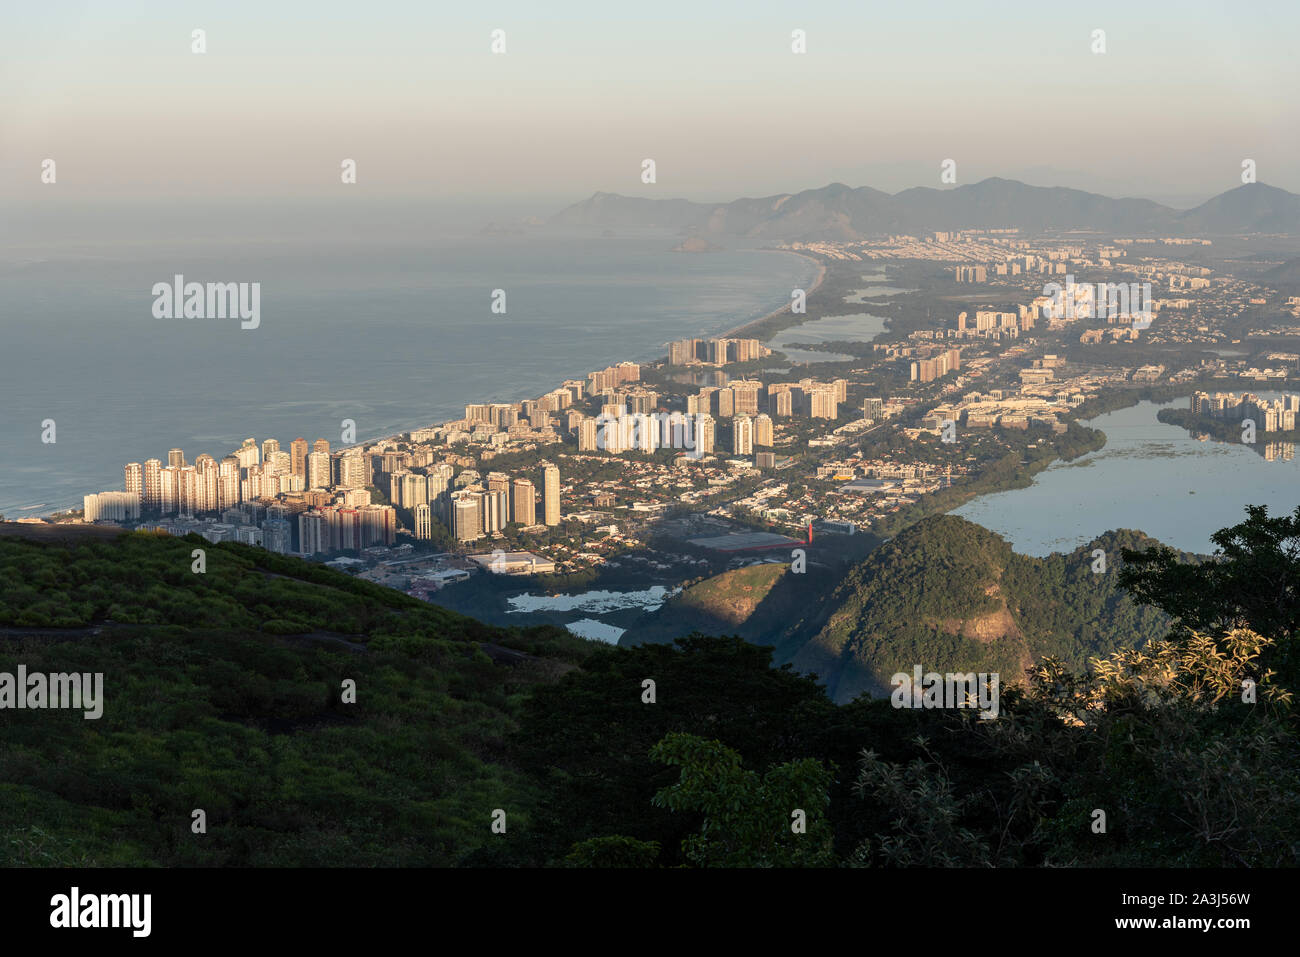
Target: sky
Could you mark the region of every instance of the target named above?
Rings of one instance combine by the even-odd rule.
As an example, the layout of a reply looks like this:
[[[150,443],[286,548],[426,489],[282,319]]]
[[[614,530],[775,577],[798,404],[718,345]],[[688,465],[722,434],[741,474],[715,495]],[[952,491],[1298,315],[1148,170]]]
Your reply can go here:
[[[4,0],[0,14],[0,202],[69,204],[207,202],[250,204],[338,195],[342,160],[357,161],[356,193],[377,201],[425,200],[470,207],[503,204],[549,212],[599,191],[710,202],[791,192],[837,182],[896,190],[939,185],[942,161],[955,160],[958,186],[994,175],[1190,206],[1241,183],[1241,161],[1254,159],[1259,180],[1300,193],[1300,61],[1290,48],[1300,22],[1300,4],[1259,2],[1085,3],[674,2],[336,2],[121,0],[98,2]],[[642,160],[656,161],[656,183],[641,182]],[[793,30],[806,31],[806,54],[791,52]],[[491,32],[504,30],[506,53],[491,53]],[[41,163],[56,163],[56,184],[41,183]],[[206,30],[206,53],[192,53],[194,29]],[[1093,53],[1093,30],[1105,30],[1105,53]]]

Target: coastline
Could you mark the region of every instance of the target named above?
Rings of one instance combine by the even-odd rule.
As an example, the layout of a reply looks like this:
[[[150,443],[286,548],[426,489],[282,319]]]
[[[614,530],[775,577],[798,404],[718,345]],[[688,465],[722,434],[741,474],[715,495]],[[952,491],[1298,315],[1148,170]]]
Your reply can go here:
[[[732,329],[715,334],[715,338],[743,337],[741,332],[777,316],[789,312],[791,305],[787,300],[782,306],[762,316],[750,320]],[[806,297],[810,297],[820,286],[824,280],[828,271],[826,265],[813,257],[790,250],[772,250],[767,251],[796,256],[806,260],[818,266],[818,274],[806,292]],[[340,449],[362,448],[376,442],[397,440],[417,429],[432,427],[435,423],[424,425],[414,426],[401,432],[368,440],[351,446],[340,447]],[[667,359],[667,353],[660,352],[657,359],[646,360],[650,362]],[[637,361],[618,358],[610,359],[611,363],[626,361]]]
[[[762,316],[750,320],[732,329],[715,334],[716,338],[742,337],[742,331],[789,311],[792,305],[787,301],[780,307]],[[820,286],[824,280],[828,271],[826,265],[813,257],[793,251],[772,249],[767,251],[796,256],[806,260],[818,266],[818,273],[805,295],[809,298]],[[434,422],[426,425],[414,426],[401,432],[372,439],[339,449],[363,448],[376,442],[397,440],[417,429],[433,427]],[[634,361],[616,358],[609,362]],[[666,353],[660,353],[658,359],[667,359]]]
[[[791,308],[791,303],[787,301],[780,307],[760,317],[747,321],[741,325],[717,334],[719,338],[745,338],[746,331],[775,317],[788,313]],[[811,297],[824,281],[828,271],[826,264],[815,258],[792,250],[769,250],[785,254],[798,256],[818,266],[818,273],[810,287],[806,291],[806,298]]]
[[[762,316],[747,321],[741,325],[716,334],[715,338],[743,337],[742,331],[790,311],[791,304],[787,301],[780,307]],[[805,295],[809,298],[819,287],[825,279],[828,270],[826,265],[813,257],[789,250],[765,250],[766,251],[797,256],[818,266],[818,273]],[[432,423],[428,425],[415,426],[402,432],[372,439],[339,449],[363,448],[376,442],[397,440],[417,429],[432,427]],[[660,353],[658,359],[667,359],[666,353]],[[609,362],[633,361],[616,358]]]
[[[77,500],[65,505],[52,503],[42,506],[27,506],[18,510],[26,518],[52,519],[78,510],[82,503]],[[792,304],[787,299],[781,306],[759,317],[748,320],[732,329],[713,334],[718,338],[743,337],[743,331],[775,317],[789,312]],[[432,427],[437,424],[436,420],[410,426],[394,433],[378,436],[346,446],[336,446],[337,451],[362,448],[381,442],[396,441],[416,430]],[[790,250],[769,249],[764,251],[800,257],[818,266],[818,273],[806,292],[809,297],[820,287],[827,274],[827,266],[813,257]],[[649,363],[666,359],[666,353],[661,351],[656,358],[644,360]],[[620,357],[609,360],[611,364],[623,361],[638,361]],[[476,400],[466,399],[470,403]]]

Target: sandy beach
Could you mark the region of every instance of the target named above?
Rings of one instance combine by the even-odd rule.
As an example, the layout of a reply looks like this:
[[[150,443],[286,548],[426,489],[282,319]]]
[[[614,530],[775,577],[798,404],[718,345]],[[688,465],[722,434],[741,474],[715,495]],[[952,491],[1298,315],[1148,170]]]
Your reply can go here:
[[[776,316],[789,312],[792,304],[787,301],[784,305],[758,318],[747,322],[739,326],[717,334],[716,338],[746,338],[748,330]],[[806,298],[810,298],[824,280],[827,270],[827,266],[815,258],[797,252],[786,250],[776,250],[789,255],[795,255],[808,260],[818,266],[818,273],[814,281],[806,292]]]

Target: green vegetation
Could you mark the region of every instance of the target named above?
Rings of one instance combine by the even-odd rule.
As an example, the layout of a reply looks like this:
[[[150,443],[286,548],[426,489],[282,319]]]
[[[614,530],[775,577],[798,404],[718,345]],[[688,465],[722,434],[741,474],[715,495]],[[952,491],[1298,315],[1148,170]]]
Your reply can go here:
[[[5,582],[0,609],[0,671],[103,673],[103,716],[96,721],[70,710],[0,710],[0,864],[52,866],[228,865],[381,866],[455,864],[489,840],[492,809],[509,808],[511,827],[525,827],[534,795],[500,758],[521,691],[582,659],[587,643],[554,629],[519,632],[496,629],[328,569],[249,547],[147,535],[126,535],[115,541],[64,546],[0,539],[0,578]],[[515,668],[497,665],[484,653],[499,645],[523,651]],[[207,834],[191,833],[193,809],[206,811]],[[196,546],[206,551],[206,573],[190,571]],[[343,680],[356,682],[355,704],[343,704]]]
[[[1187,383],[1174,386],[1145,386],[1101,391],[1074,409],[1074,416],[1078,419],[1088,419],[1108,413],[1135,406],[1144,401],[1163,403],[1186,397],[1198,388],[1202,387],[1205,383]]]
[[[216,546],[195,535],[183,539],[135,532],[109,542],[87,540],[70,547],[48,547],[20,539],[0,539],[0,577],[7,585],[0,597],[0,625],[70,628],[109,621],[120,624],[169,624],[187,627],[258,631],[271,621],[290,624],[300,633],[324,630],[345,634],[441,634],[451,631],[465,638],[480,638],[488,634],[479,623],[435,609],[391,589],[348,576],[325,567],[249,546],[227,543]],[[195,573],[193,549],[205,551],[205,573]]]
[[[834,700],[846,701],[863,692],[886,694],[891,676],[920,664],[927,670],[999,672],[1005,685],[1019,680],[1038,658],[1053,656],[1075,671],[1083,669],[1090,657],[1141,645],[1167,631],[1168,618],[1155,609],[1139,605],[1116,587],[1122,549],[1150,543],[1137,532],[1113,532],[1068,554],[1037,558],[1017,554],[998,535],[955,516],[937,516],[910,527],[851,570],[827,600],[812,608],[779,639],[794,665],[822,676]],[[1093,555],[1099,548],[1105,557],[1104,568]]]
[[[766,622],[794,612],[807,595],[787,580],[789,564],[765,563],[725,572],[688,586],[655,611],[647,614],[623,635],[619,644],[628,645],[649,642],[671,643],[676,637],[693,632],[737,634],[751,641],[760,641],[767,632]]]
[[[1213,561],[1189,564],[1186,556],[1164,546],[1148,543],[1144,549],[1126,548],[1119,583],[1140,601],[1161,607],[1177,618],[1180,629],[1220,632],[1239,627],[1249,628],[1266,635],[1293,636],[1300,632],[1300,507],[1293,514],[1270,517],[1266,506],[1248,506],[1246,520],[1210,536],[1217,550]],[[1282,684],[1289,689],[1300,685],[1300,658],[1291,642],[1278,642],[1263,657],[1262,665],[1279,670]]]
[[[893,673],[910,671],[915,664],[941,671],[998,671],[1006,682],[1018,681],[1038,659],[1049,655],[1080,671],[1091,657],[1142,644],[1165,633],[1169,619],[1157,609],[1139,604],[1117,587],[1122,551],[1152,544],[1138,532],[1114,531],[1071,553],[1038,558],[1019,555],[998,535],[955,516],[935,516],[913,525],[841,574],[818,564],[802,575],[792,575],[787,564],[760,564],[724,573],[694,584],[628,629],[620,644],[665,643],[690,632],[739,635],[749,641],[775,647],[775,659],[820,677],[835,700],[846,701],[860,693],[885,694]],[[1104,565],[1093,554],[1098,548],[1104,553]],[[820,556],[815,543],[808,556]]]
[[[855,795],[867,803],[869,817],[883,811],[894,818],[846,857],[850,865],[923,866],[1055,866],[1130,867],[1295,866],[1300,860],[1293,836],[1300,819],[1300,777],[1290,693],[1265,678],[1256,700],[1241,701],[1241,684],[1273,642],[1251,632],[1235,631],[1221,636],[1188,635],[1179,640],[1154,642],[1144,651],[1124,651],[1098,662],[1089,676],[1074,676],[1050,659],[1036,671],[1027,692],[1004,695],[1002,719],[951,722],[914,742],[909,760],[887,760],[870,748],[862,753]]]
[[[739,754],[719,743],[684,733],[670,733],[651,750],[651,759],[681,768],[680,781],[657,792],[653,804],[676,811],[702,813],[705,820],[699,831],[683,841],[683,854],[690,863],[703,867],[769,867],[822,866],[832,863],[831,834],[825,816],[831,775],[816,759],[804,759],[776,766],[762,775],[742,768]]]
[[[1131,532],[1113,533],[1069,555],[1018,557],[996,536],[951,516],[929,519],[882,546],[781,632],[788,639],[815,625],[810,646],[839,663],[831,700],[816,681],[743,638],[696,635],[628,648],[597,647],[552,629],[497,629],[322,568],[254,549],[145,535],[59,544],[0,539],[4,623],[0,625],[0,672],[104,672],[104,717],[86,721],[79,711],[0,709],[0,862],[19,865],[440,865],[602,867],[745,866],[1272,866],[1300,864],[1300,759],[1293,706],[1296,628],[1300,627],[1300,513],[1276,518],[1253,507],[1242,524],[1218,533],[1213,561],[1175,554]],[[851,697],[847,691],[900,669],[890,655],[935,671],[1025,667],[1024,683],[1002,686],[997,720],[982,720],[970,709],[896,708],[888,698]],[[747,577],[767,590],[757,607],[803,576],[759,565]],[[699,582],[683,607],[711,611],[727,601],[724,582]],[[207,572],[191,572],[193,548],[206,548]],[[207,812],[207,833],[192,833],[192,810]],[[494,810],[507,812],[507,833],[491,833]],[[355,704],[339,694],[346,679],[357,682]]]
[[[771,665],[770,651],[735,638],[690,636],[673,645],[649,644],[630,649],[601,650],[552,686],[539,686],[527,698],[513,742],[511,761],[534,780],[541,800],[526,839],[526,860],[562,860],[574,845],[598,837],[623,836],[656,843],[661,849],[659,864],[686,864],[682,843],[699,829],[703,812],[652,804],[656,794],[680,781],[679,771],[651,757],[651,750],[670,733],[680,732],[723,742],[747,767],[763,769],[817,753],[816,738],[833,719],[836,709],[811,679]],[[646,703],[646,679],[654,681],[655,703]]]
[[[971,711],[895,709],[883,698],[834,707],[787,671],[766,669],[762,653],[742,652],[735,640],[688,637],[673,648],[654,644],[598,657],[599,669],[574,671],[553,688],[538,688],[517,738],[522,762],[546,796],[526,859],[598,862],[593,849],[634,849],[642,866],[1077,866],[1275,866],[1300,864],[1293,836],[1300,821],[1300,766],[1290,694],[1257,665],[1274,643],[1248,630],[1154,641],[1144,651],[1119,651],[1077,676],[1049,658],[1033,671],[1028,687],[1003,691],[998,721],[980,721]],[[644,704],[637,675],[656,675],[658,701]],[[1241,681],[1258,679],[1257,697],[1242,701]],[[807,813],[805,833],[793,829],[796,808]]]
[[[870,446],[864,443],[864,455],[878,455],[891,450],[906,449],[914,461],[937,465],[971,466],[971,474],[953,480],[950,486],[925,495],[917,503],[902,508],[873,522],[873,531],[883,537],[891,537],[924,518],[948,512],[983,494],[1031,486],[1034,476],[1057,460],[1069,461],[1104,447],[1105,433],[1071,421],[1065,433],[1056,434],[1043,427],[1033,427],[1022,432],[962,430],[958,443],[947,444],[930,437],[910,443],[900,433],[892,433]]]

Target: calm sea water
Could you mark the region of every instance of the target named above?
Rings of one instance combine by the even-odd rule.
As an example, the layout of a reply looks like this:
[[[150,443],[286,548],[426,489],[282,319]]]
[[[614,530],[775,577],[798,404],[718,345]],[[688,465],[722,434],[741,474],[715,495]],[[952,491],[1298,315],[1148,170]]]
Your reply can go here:
[[[397,240],[376,220],[359,230],[300,227],[281,240],[263,211],[262,226],[202,236],[136,223],[132,238],[116,235],[111,217],[68,236],[51,227],[31,243],[11,233],[0,246],[0,391],[6,412],[0,419],[0,512],[10,519],[79,505],[82,494],[121,487],[124,462],[166,457],[168,448],[181,447],[190,461],[201,452],[225,455],[247,437],[340,441],[340,421],[354,419],[359,442],[457,416],[466,403],[529,398],[615,361],[655,359],[670,339],[716,333],[771,311],[812,280],[817,267],[802,257],[760,249],[691,254],[670,252],[678,238],[661,231],[620,231],[618,235],[540,227],[498,236],[474,230],[415,230]],[[178,273],[188,281],[261,282],[261,327],[243,331],[236,320],[154,319],[151,288]],[[491,314],[492,290],[506,290],[506,315]],[[56,442],[41,443],[42,421],[55,419]]]
[[[1140,530],[1173,547],[1201,553],[1212,553],[1211,533],[1244,521],[1246,504],[1267,505],[1271,514],[1291,513],[1300,503],[1300,462],[1278,458],[1272,461],[1245,446],[1192,439],[1184,429],[1158,422],[1155,414],[1164,406],[1145,401],[1137,406],[1100,416],[1088,424],[1107,433],[1106,447],[1069,463],[1056,463],[1039,474],[1031,487],[982,496],[952,512],[1004,536],[1018,552],[1038,556],[1074,549],[1108,530],[1123,528]],[[1170,404],[1185,408],[1186,398]],[[1274,393],[1258,393],[1273,399]]]

